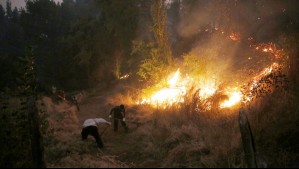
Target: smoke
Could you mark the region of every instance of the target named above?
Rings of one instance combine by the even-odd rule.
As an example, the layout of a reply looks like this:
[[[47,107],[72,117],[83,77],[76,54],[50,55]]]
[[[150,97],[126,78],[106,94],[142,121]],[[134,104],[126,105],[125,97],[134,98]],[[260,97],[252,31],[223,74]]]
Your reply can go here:
[[[242,58],[238,58],[236,54],[237,50],[238,50],[239,44],[236,42],[234,42],[224,36],[224,35],[220,33],[216,33],[214,34],[202,41],[198,41],[195,46],[189,53],[194,54],[199,57],[206,61],[205,67],[206,71],[204,79],[211,79],[211,76],[215,81],[220,82],[224,82],[229,76],[233,74],[234,68],[234,62],[239,63]]]
[[[177,30],[180,36],[187,38],[198,34],[209,28],[218,28],[227,31],[236,31],[241,32],[243,36],[253,36],[260,40],[273,37],[275,33],[289,29],[298,27],[298,20],[299,12],[295,9],[299,4],[299,2],[295,0],[282,1],[278,0],[237,0],[233,1],[219,0],[212,0],[206,1],[200,0],[202,1],[196,1],[192,4],[185,3],[182,0],[181,9],[181,19]]]
[[[237,0],[233,1],[219,0],[196,1],[191,4],[186,1],[181,1],[180,21],[177,28],[178,35],[184,40],[189,39],[195,39],[188,45],[192,46],[188,52],[198,55],[198,57],[208,58],[210,62],[207,65],[208,72],[206,76],[221,77],[220,81],[230,81],[233,79],[242,81],[249,71],[243,71],[240,69],[250,69],[256,71],[260,71],[253,67],[269,64],[266,62],[263,64],[259,64],[261,60],[248,59],[255,56],[254,49],[251,45],[255,44],[273,42],[278,43],[279,34],[290,33],[298,28],[299,23],[298,20],[299,13],[295,7],[299,5],[299,1],[289,0],[290,1],[268,0]],[[238,35],[233,40],[232,34]],[[247,39],[253,39],[251,42]]]
[[[199,33],[200,32],[205,31],[204,27],[209,24],[210,24],[215,20],[218,18],[214,15],[210,15],[212,14],[214,9],[213,4],[209,1],[204,1],[204,4],[201,0],[200,2],[198,2],[196,6],[191,9],[188,9],[192,7],[186,6],[182,3],[181,12],[181,16],[177,31],[180,36],[183,37],[187,38],[195,35]]]

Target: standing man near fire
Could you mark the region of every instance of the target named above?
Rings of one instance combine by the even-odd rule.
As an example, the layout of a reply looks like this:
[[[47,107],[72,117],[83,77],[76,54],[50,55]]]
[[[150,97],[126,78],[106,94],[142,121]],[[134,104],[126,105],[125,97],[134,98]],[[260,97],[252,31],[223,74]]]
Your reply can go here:
[[[110,119],[114,118],[114,132],[117,132],[118,130],[118,121],[120,121],[122,126],[123,126],[126,132],[128,132],[128,128],[125,122],[125,108],[123,104],[119,105],[121,106],[115,106],[115,107],[111,109],[109,116]]]

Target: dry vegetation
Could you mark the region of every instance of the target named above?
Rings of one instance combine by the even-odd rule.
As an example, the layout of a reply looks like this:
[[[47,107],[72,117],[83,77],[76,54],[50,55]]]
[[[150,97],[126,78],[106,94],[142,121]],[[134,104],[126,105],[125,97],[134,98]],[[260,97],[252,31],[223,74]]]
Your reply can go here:
[[[197,101],[191,100],[183,105],[178,105],[163,109],[153,108],[146,105],[134,105],[130,93],[113,95],[113,93],[96,91],[92,93],[85,92],[85,98],[80,101],[80,111],[65,103],[57,105],[52,103],[49,98],[43,98],[48,108],[50,132],[45,140],[46,146],[46,161],[48,167],[106,167],[110,168],[119,167],[205,167],[211,168],[216,167],[246,167],[238,121],[239,108],[231,109],[203,111],[199,112],[191,109]],[[298,109],[296,97],[289,94],[276,93],[259,100],[247,107],[246,112],[253,131],[257,154],[258,167],[288,167],[294,164],[294,160],[298,159],[298,154],[293,148],[298,148],[298,131],[295,130],[298,123]],[[125,103],[127,108],[127,123],[131,131],[126,134],[121,126],[118,133],[112,132],[112,126],[107,129],[102,137],[106,148],[102,150],[97,148],[92,136],[86,141],[81,141],[81,124],[85,118],[101,117],[107,119],[110,108],[121,103]],[[100,132],[105,130],[105,126],[100,126]]]

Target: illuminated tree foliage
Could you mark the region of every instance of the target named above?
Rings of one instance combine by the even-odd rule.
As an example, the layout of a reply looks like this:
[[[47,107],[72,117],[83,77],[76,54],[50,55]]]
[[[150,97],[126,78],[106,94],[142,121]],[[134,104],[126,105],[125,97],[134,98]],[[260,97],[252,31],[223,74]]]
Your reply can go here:
[[[156,44],[159,51],[158,50],[160,57],[159,55],[161,62],[162,62],[166,64],[170,64],[172,60],[172,56],[169,43],[169,33],[167,27],[167,19],[165,5],[165,1],[161,0],[156,0],[158,1],[153,1],[152,7],[152,11],[153,25],[152,30],[154,34]]]
[[[169,43],[169,37],[167,27],[167,19],[165,5],[165,1],[159,0],[157,1],[152,1],[151,14],[153,23],[152,30],[154,37],[154,42],[150,45],[147,46],[151,48],[150,49],[147,59],[143,60],[139,70],[138,74],[142,79],[146,79],[150,82],[155,83],[159,81],[168,71],[169,73],[169,67],[173,62],[171,49]]]
[[[200,57],[194,54],[185,54],[187,55],[183,55],[184,60],[183,64],[185,68],[185,71],[189,73],[191,77],[203,76],[206,75],[207,69],[206,67],[208,63],[208,60],[202,57]]]

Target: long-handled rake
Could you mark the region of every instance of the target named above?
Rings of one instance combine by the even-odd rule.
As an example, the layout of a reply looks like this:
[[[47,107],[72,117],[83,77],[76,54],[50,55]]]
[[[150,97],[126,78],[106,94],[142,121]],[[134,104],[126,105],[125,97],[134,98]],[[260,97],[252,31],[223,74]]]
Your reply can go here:
[[[141,122],[133,121],[124,121],[128,123],[136,124],[137,126],[138,127],[143,124]],[[117,118],[113,118],[114,120],[118,120],[122,121],[122,119]]]
[[[107,125],[101,133],[101,136],[105,133],[106,129],[111,125]]]

